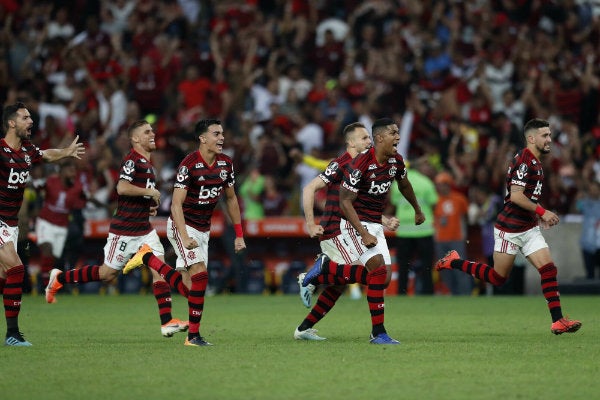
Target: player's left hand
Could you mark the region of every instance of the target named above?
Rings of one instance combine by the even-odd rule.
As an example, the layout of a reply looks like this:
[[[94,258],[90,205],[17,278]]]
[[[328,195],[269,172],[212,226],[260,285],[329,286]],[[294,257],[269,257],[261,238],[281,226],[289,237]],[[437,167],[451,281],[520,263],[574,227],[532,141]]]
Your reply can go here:
[[[234,243],[234,249],[236,253],[238,253],[246,249],[246,245],[244,239],[245,238],[240,237],[239,238],[235,238]]]
[[[150,207],[150,214],[148,214],[152,217],[157,215],[158,205],[155,205]]]
[[[78,159],[81,159],[81,155],[85,154],[85,148],[83,143],[78,142],[79,138],[78,134],[67,148],[66,147],[67,156],[72,157],[74,157]]]
[[[395,217],[391,217],[387,218],[383,218],[382,222],[383,222],[384,227],[390,230],[395,231],[399,226],[399,220]]]

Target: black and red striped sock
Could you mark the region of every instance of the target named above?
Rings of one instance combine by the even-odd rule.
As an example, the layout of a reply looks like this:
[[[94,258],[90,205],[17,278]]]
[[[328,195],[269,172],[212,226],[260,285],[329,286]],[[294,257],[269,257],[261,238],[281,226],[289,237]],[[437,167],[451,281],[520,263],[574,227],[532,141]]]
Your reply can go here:
[[[2,292],[3,296],[3,303],[5,312],[5,316],[7,319],[7,325],[9,319],[13,319],[12,321],[16,322],[20,311],[22,294],[22,288],[25,271],[23,264],[8,269],[6,273],[6,278]],[[8,328],[14,328],[13,326]]]
[[[330,262],[329,268],[329,272],[335,276],[343,278],[346,283],[358,283],[362,284],[367,285],[367,278],[368,272],[366,268],[362,265],[340,264]]]
[[[319,276],[328,276],[328,278],[322,278],[318,283],[343,284],[360,283],[366,285],[367,283],[367,274],[368,272],[365,267],[361,265],[339,264],[331,260],[323,268],[322,274]],[[332,279],[331,276],[342,279]]]
[[[158,281],[153,283],[153,293],[157,301],[158,306],[161,325],[168,323],[172,318],[171,312],[172,308],[171,293],[170,288],[167,282],[162,281]]]
[[[541,277],[541,285],[542,291],[547,303],[553,322],[557,321],[563,317],[562,312],[558,287],[557,274],[557,267],[551,262],[541,267],[538,271]]]
[[[329,274],[321,274],[314,279],[313,282],[316,281],[317,284],[338,285],[345,285],[346,283],[343,279]]]
[[[100,277],[99,272],[100,267],[96,265],[93,266],[87,265],[80,268],[68,270],[63,273],[58,275],[57,279],[61,284],[70,283],[84,283],[96,281],[100,281]]]
[[[3,293],[4,286],[6,281],[6,279],[0,277],[0,295],[4,294]]]
[[[199,336],[200,323],[203,311],[205,294],[208,282],[208,273],[205,271],[192,275],[191,278],[192,283],[188,298],[189,314],[189,325],[188,338],[191,339],[195,336]]]
[[[490,266],[486,264],[480,263],[464,260],[457,259],[452,261],[451,264],[452,268],[461,270],[466,273],[486,282],[490,283],[495,286],[502,286],[506,282],[507,278],[500,275]]]
[[[368,272],[367,281],[368,279],[367,292],[367,299],[371,316],[372,326],[372,335],[375,336],[386,332],[384,325],[384,292],[387,272],[385,265],[377,268],[372,271]]]
[[[159,258],[152,253],[147,253],[143,258],[143,260],[147,266],[156,271],[171,287],[175,289],[183,296],[187,298],[189,294],[189,290],[183,282],[181,273],[180,273],[172,267],[164,262]]]
[[[318,298],[316,303],[307,316],[298,328],[301,331],[311,328],[318,322],[331,310],[342,293],[341,288],[336,286],[329,286],[323,290],[323,291]]]

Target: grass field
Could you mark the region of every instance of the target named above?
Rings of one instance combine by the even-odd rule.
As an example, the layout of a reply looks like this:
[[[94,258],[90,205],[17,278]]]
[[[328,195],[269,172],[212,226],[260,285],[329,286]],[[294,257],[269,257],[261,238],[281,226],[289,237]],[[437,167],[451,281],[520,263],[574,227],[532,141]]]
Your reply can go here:
[[[291,334],[307,313],[297,296],[257,296],[223,295],[207,298],[201,332],[214,347],[196,348],[183,346],[184,333],[167,339],[160,336],[156,302],[152,296],[130,296],[62,295],[57,304],[47,305],[42,296],[24,297],[21,315],[21,329],[34,346],[30,348],[0,347],[0,399],[29,399],[256,399],[589,399],[598,398],[600,391],[600,298],[589,296],[562,296],[563,309],[574,318],[581,319],[584,325],[578,333],[556,336],[550,333],[550,319],[543,297],[391,297],[386,299],[386,327],[391,336],[403,342],[400,346],[375,346],[368,343],[370,323],[366,301],[342,297],[332,312],[315,327],[329,340],[322,342],[294,341]],[[174,297],[175,316],[185,318],[187,310],[184,298]]]

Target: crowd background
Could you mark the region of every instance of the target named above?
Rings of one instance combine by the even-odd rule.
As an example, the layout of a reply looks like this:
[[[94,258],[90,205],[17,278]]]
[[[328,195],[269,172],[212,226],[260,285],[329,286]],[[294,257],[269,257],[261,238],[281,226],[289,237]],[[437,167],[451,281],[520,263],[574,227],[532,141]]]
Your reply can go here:
[[[36,122],[33,141],[42,148],[62,146],[77,133],[89,148],[78,169],[89,196],[95,200],[81,206],[84,218],[107,218],[115,204],[114,186],[119,163],[130,147],[124,128],[133,121],[145,117],[156,129],[158,149],[152,156],[163,197],[160,214],[168,216],[174,171],[182,157],[198,145],[192,133],[194,122],[203,117],[220,117],[226,132],[225,152],[233,157],[245,220],[274,215],[301,215],[300,194],[302,186],[320,172],[297,157],[299,152],[325,159],[337,156],[344,145],[341,130],[345,124],[359,120],[369,127],[375,118],[390,117],[399,123],[403,138],[399,151],[408,161],[418,161],[432,181],[440,173],[450,173],[453,189],[468,197],[471,206],[480,205],[482,187],[491,188],[490,194],[503,196],[505,174],[509,159],[522,144],[521,127],[531,117],[549,119],[554,136],[553,153],[543,161],[546,181],[542,204],[560,215],[581,212],[577,200],[587,197],[591,183],[600,180],[600,0],[499,0],[288,0],[63,0],[0,0],[0,97],[5,105],[24,100]],[[33,184],[53,170],[36,170]],[[30,221],[35,217],[36,197],[32,195]]]

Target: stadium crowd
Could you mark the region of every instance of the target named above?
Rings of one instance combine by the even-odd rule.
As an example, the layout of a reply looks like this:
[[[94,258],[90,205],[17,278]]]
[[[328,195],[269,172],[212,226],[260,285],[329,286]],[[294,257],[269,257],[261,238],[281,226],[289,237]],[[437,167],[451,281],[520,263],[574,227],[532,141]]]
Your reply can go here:
[[[549,120],[555,133],[552,156],[545,161],[546,187],[541,204],[561,215],[577,212],[577,199],[586,196],[591,183],[600,180],[600,0],[567,0],[559,2],[548,0],[319,0],[112,0],[96,1],[66,0],[0,0],[0,92],[4,106],[22,100],[33,114],[36,125],[33,141],[42,148],[65,146],[77,133],[88,148],[85,159],[78,163],[79,177],[93,201],[82,212],[86,218],[107,218],[116,198],[114,188],[120,162],[129,149],[126,126],[143,117],[154,125],[159,149],[152,155],[163,200],[159,214],[168,215],[176,166],[197,144],[192,132],[195,121],[212,116],[224,121],[226,153],[233,157],[245,219],[274,215],[300,215],[300,189],[320,171],[303,163],[293,150],[325,160],[337,156],[344,144],[340,129],[356,120],[370,127],[374,118],[391,117],[399,124],[403,138],[399,150],[407,160],[428,165],[424,169],[432,180],[440,173],[450,172],[454,189],[478,203],[470,188],[486,186],[502,197],[507,163],[522,143],[521,127],[532,116]],[[32,183],[42,180],[51,170],[37,170]]]

